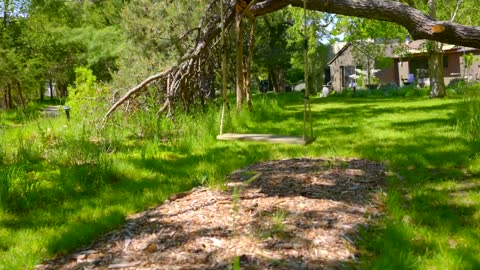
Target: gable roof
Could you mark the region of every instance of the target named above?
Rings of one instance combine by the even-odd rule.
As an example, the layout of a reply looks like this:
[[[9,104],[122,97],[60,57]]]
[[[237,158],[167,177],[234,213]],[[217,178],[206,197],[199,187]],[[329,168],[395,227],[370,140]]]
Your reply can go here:
[[[406,44],[406,49],[409,55],[414,55],[426,54],[425,44],[427,40],[424,39],[412,41]],[[448,44],[443,44],[442,47],[443,52],[450,52],[467,51],[469,52],[474,51],[478,51],[479,49],[472,48],[459,46]],[[348,49],[348,48],[354,44],[351,42],[347,42],[333,57],[327,64],[330,65]],[[390,58],[401,58],[401,56],[396,54],[393,49],[392,45],[385,47],[385,55]]]
[[[329,65],[331,65],[338,57],[342,55],[344,51],[348,49],[352,44],[351,42],[347,42],[334,56],[331,60],[326,63]]]

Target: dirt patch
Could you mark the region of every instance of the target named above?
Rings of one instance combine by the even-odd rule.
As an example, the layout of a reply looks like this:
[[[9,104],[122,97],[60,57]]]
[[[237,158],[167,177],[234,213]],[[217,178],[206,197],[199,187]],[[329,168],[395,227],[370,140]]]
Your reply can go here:
[[[123,227],[100,238],[89,247],[73,254],[37,265],[36,269],[229,269],[235,259],[239,260],[242,269],[339,269],[356,260],[357,252],[354,241],[360,226],[366,226],[382,213],[381,195],[385,185],[385,170],[383,165],[371,161],[355,159],[291,159],[254,164],[231,174],[226,191],[200,188],[173,196],[164,205],[130,216]]]

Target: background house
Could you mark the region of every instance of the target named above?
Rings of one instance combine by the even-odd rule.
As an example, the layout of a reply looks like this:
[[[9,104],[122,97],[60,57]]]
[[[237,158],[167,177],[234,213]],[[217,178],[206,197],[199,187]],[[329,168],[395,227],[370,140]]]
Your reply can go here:
[[[399,83],[398,59],[393,55],[391,47],[385,47],[383,54],[384,56],[389,57],[393,60],[389,66],[375,72],[371,72],[376,68],[375,58],[367,52],[363,52],[359,49],[356,56],[354,50],[354,44],[350,42],[344,45],[333,57],[328,63],[330,70],[330,84],[332,85],[332,89],[339,91],[353,86],[354,85],[362,86],[365,84],[387,84],[392,82]],[[369,83],[367,77],[369,72],[371,73]],[[364,72],[360,74],[359,70],[363,70]],[[365,57],[360,57],[357,55],[363,55]]]
[[[384,48],[384,56],[391,59],[390,64],[378,70],[374,73],[375,77],[375,84],[388,85],[386,84],[405,85],[414,82],[422,86],[429,86],[428,63],[428,56],[425,46],[426,40],[418,40],[403,44],[399,44],[395,46],[388,46]],[[442,49],[444,53],[444,78],[447,85],[453,80],[462,78],[468,80],[480,80],[480,49],[444,44]],[[353,76],[359,73],[358,69],[372,69],[378,65],[373,60],[370,68],[365,68],[365,61],[359,62],[358,57],[354,57],[354,44],[349,42],[344,45],[332,58],[328,63],[330,80],[333,89],[337,91],[341,91],[346,88],[352,87],[355,83],[360,86],[358,81],[360,76]],[[397,47],[402,53],[393,53]]]

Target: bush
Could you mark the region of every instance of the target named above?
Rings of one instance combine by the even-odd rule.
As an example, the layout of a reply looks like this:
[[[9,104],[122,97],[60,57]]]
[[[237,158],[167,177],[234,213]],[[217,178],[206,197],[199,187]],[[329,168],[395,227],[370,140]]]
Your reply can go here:
[[[66,104],[71,108],[72,119],[81,119],[81,123],[89,127],[93,127],[99,122],[98,120],[106,110],[105,106],[108,104],[107,100],[109,92],[106,88],[100,85],[96,82],[96,78],[93,74],[91,70],[83,67],[79,67],[75,69],[76,80],[75,78],[75,86],[69,86],[68,90],[70,94],[69,98]]]

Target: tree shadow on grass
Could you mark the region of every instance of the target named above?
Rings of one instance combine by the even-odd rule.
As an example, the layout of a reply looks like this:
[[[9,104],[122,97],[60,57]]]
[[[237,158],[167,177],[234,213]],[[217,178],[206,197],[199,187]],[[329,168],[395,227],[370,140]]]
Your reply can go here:
[[[385,184],[382,164],[359,160],[294,159],[261,163],[247,167],[232,174],[228,190],[196,189],[191,193],[156,208],[135,215],[120,229],[106,235],[87,248],[69,256],[52,261],[36,269],[54,269],[61,268],[76,269],[80,267],[112,267],[121,263],[134,265],[134,267],[151,267],[187,269],[227,269],[237,257],[243,269],[336,269],[346,267],[355,257],[355,240],[360,226],[366,227],[368,220],[377,217],[381,213],[374,198]],[[250,183],[245,182],[254,174],[260,173],[259,178]],[[240,188],[238,202],[234,202],[235,186]],[[59,239],[66,236],[60,234]]]

